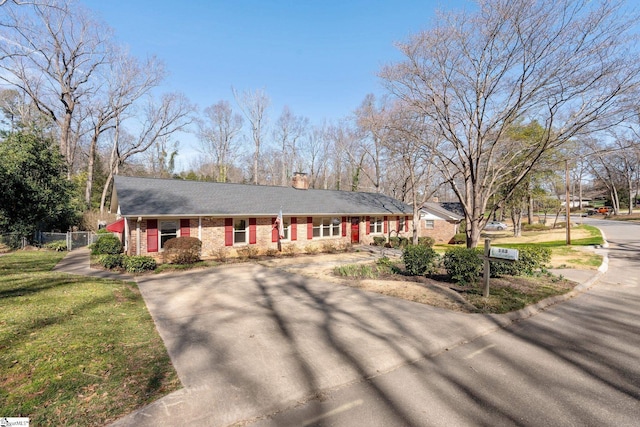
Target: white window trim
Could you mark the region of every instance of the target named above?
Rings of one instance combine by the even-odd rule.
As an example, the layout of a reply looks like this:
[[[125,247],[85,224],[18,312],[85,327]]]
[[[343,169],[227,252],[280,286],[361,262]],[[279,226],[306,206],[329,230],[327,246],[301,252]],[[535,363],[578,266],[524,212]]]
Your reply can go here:
[[[369,222],[369,234],[372,235],[380,235],[384,234],[384,217],[370,217]],[[380,231],[377,231],[378,225],[380,229]],[[373,226],[373,230],[372,232],[372,228]],[[378,223],[379,220],[379,225]]]
[[[249,223],[249,218],[234,218],[233,221],[233,246],[248,246],[250,238],[249,237],[250,224]],[[236,222],[239,221],[245,221],[245,227],[244,231],[245,235],[245,241],[243,242],[236,242]],[[240,230],[237,231],[240,232]]]
[[[435,229],[435,220],[433,219],[425,219],[425,229],[427,230],[431,230]],[[428,225],[429,222],[431,222],[431,226]]]
[[[326,239],[341,238],[341,228],[342,222],[341,218],[337,217],[313,217],[312,236],[313,239]],[[324,222],[325,218],[329,220],[329,235],[324,235],[324,229],[325,227]],[[320,220],[320,227],[319,225],[320,235],[315,237],[315,231],[317,227],[314,222],[318,219]],[[337,219],[339,222],[337,225],[337,232],[338,233],[334,234],[334,228],[333,219]]]
[[[164,251],[164,248],[162,243],[162,239],[163,235],[175,235],[174,237],[179,237],[180,231],[180,227],[179,220],[174,220],[168,219],[166,220],[159,220],[158,223],[158,250],[160,251]],[[165,234],[163,234],[162,229],[163,231],[163,223],[174,223],[175,227],[175,233]]]

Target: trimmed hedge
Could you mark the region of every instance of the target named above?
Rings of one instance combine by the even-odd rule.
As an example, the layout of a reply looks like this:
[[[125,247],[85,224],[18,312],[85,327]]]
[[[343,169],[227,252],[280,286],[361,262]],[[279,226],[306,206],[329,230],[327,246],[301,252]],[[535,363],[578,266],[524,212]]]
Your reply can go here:
[[[108,233],[110,234],[100,234],[96,242],[91,245],[91,255],[117,254],[121,253],[123,248],[122,244],[118,238],[114,234]]]
[[[118,269],[123,268],[123,264],[125,255],[121,254],[107,254],[100,257],[98,262],[104,267],[108,269]]]
[[[406,273],[413,276],[424,275],[428,274],[434,271],[436,262],[438,258],[437,253],[430,247],[422,245],[411,245],[404,248],[403,253],[403,260]]]
[[[483,260],[479,257],[482,253],[480,249],[461,247],[456,247],[445,252],[443,263],[448,275],[454,280],[459,283],[467,284],[476,282],[483,270]]]
[[[123,266],[127,272],[132,273],[137,273],[154,270],[158,266],[154,258],[146,256],[125,256],[123,259]]]
[[[165,262],[169,262],[177,264],[192,264],[200,261],[200,256],[202,243],[197,237],[176,237],[178,238],[173,238],[165,242],[163,255],[163,259]]]
[[[384,246],[386,243],[386,238],[383,236],[377,236],[373,237],[373,244],[376,246]]]

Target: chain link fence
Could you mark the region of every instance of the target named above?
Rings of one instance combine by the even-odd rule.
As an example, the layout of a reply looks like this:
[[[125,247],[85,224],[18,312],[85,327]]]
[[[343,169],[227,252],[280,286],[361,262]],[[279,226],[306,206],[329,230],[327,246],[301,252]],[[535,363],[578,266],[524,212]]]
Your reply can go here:
[[[43,246],[55,242],[65,242],[68,251],[90,245],[96,240],[96,233],[89,231],[80,231],[78,232],[68,232],[64,233],[46,232],[36,232],[36,244]]]

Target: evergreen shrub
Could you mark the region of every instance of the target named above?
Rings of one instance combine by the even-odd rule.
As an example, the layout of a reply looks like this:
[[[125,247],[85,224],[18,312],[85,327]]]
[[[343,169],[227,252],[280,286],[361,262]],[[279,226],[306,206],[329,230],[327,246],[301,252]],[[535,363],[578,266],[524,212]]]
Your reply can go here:
[[[480,257],[482,252],[474,248],[458,247],[447,250],[444,256],[443,263],[448,275],[455,281],[462,284],[475,283],[483,270],[483,261]]]
[[[147,256],[124,256],[123,259],[123,266],[127,272],[132,273],[137,273],[154,270],[158,266],[154,258]]]
[[[422,245],[411,245],[403,249],[403,261],[405,266],[405,270],[407,274],[412,276],[425,275],[433,272],[438,256],[436,252],[430,247]]]
[[[91,245],[91,254],[94,255],[117,254],[121,253],[123,248],[122,244],[118,238],[114,235],[110,233],[106,234],[100,234],[96,242]]]

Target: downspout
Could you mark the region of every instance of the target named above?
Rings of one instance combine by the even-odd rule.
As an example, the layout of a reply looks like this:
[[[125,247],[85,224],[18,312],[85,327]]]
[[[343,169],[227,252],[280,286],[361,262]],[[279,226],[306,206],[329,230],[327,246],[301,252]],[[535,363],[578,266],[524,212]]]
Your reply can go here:
[[[138,217],[136,224],[136,231],[137,235],[136,242],[136,255],[140,255],[141,251],[141,231],[140,226],[142,218]]]

